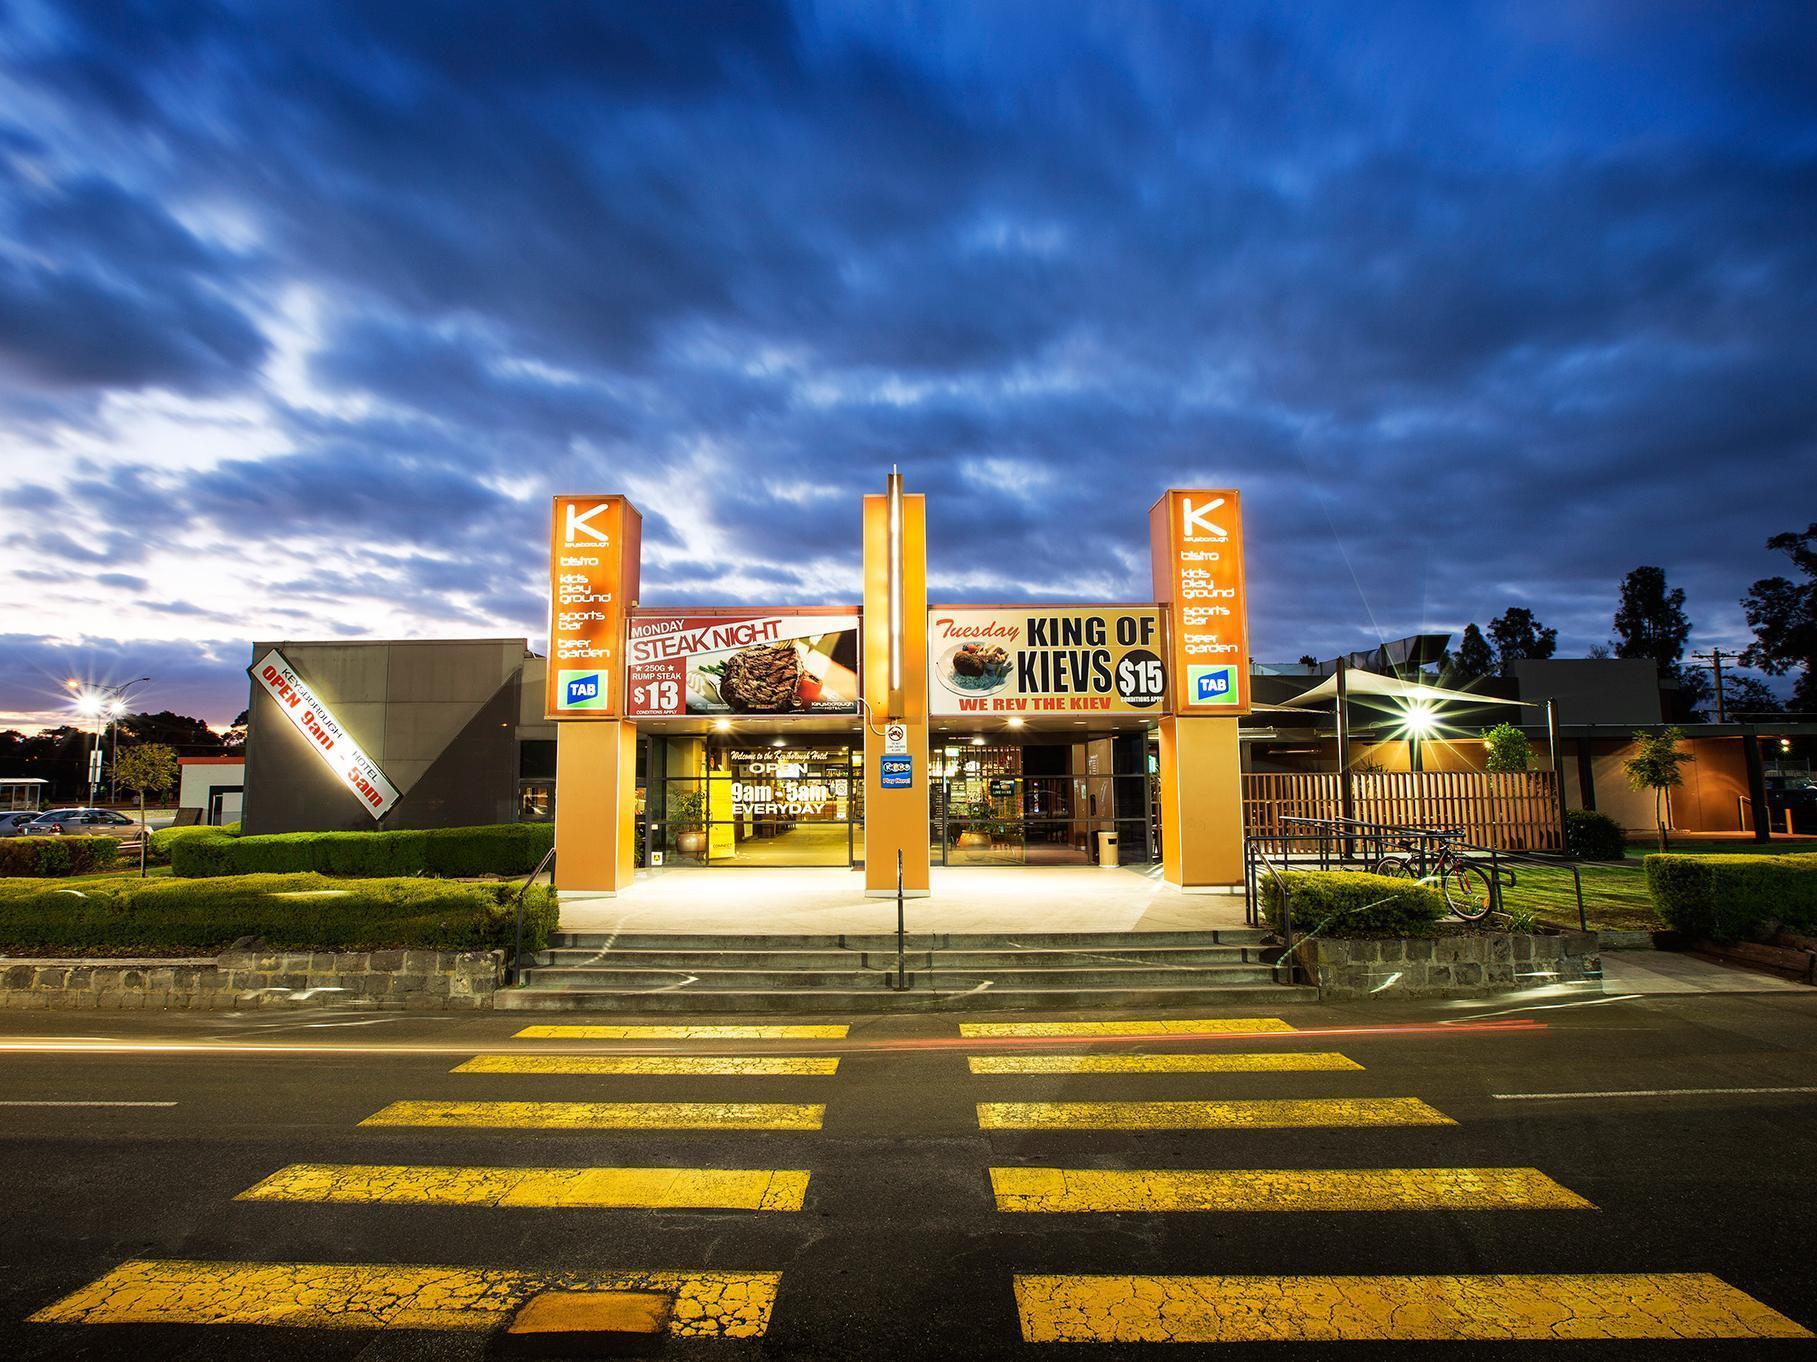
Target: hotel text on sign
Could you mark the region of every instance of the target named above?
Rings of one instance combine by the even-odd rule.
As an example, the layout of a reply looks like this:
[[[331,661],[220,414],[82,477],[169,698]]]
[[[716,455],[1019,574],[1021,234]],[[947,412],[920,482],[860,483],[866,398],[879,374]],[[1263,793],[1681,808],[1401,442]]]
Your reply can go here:
[[[621,652],[625,612],[636,592],[640,516],[624,498],[617,496],[555,496],[551,526],[550,589],[550,637],[545,712],[550,719],[615,717],[622,712],[623,700],[618,694],[622,672]]]
[[[344,785],[356,795],[375,821],[383,817],[400,795],[375,763],[354,741],[278,650],[271,650],[255,663],[249,673],[273,698],[297,731]]]
[[[1150,513],[1155,599],[1170,604],[1170,649],[1175,713],[1244,715],[1250,708],[1240,496],[1235,490],[1171,490],[1156,502]]]

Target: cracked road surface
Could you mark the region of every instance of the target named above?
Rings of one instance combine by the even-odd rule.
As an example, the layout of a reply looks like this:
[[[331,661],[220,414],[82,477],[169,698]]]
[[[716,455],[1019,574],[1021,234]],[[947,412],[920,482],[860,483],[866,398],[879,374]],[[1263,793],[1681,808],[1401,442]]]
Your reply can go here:
[[[17,1014],[0,1018],[0,1071],[13,1106],[0,1109],[0,1160],[14,1193],[0,1257],[0,1358],[475,1360],[499,1355],[512,1322],[643,1319],[657,1333],[635,1347],[678,1358],[936,1359],[943,1358],[1380,1358],[1413,1342],[1434,1358],[1713,1359],[1811,1355],[1817,1300],[1806,1171],[1817,1163],[1817,993],[1616,999],[1564,1009],[1511,1003],[1291,1008],[1269,1016],[912,1016],[770,1022],[594,1018],[530,1026],[512,1017]],[[572,1355],[609,1355],[633,1345],[615,1334]]]

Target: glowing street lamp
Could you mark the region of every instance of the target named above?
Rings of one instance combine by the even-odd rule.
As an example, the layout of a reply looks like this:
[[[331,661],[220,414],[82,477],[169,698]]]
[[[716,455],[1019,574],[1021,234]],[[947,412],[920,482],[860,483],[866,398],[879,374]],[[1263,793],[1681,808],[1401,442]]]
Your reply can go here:
[[[1422,769],[1420,744],[1439,728],[1438,714],[1428,702],[1416,699],[1409,702],[1402,710],[1400,716],[1400,731],[1409,744],[1410,770],[1417,772]]]

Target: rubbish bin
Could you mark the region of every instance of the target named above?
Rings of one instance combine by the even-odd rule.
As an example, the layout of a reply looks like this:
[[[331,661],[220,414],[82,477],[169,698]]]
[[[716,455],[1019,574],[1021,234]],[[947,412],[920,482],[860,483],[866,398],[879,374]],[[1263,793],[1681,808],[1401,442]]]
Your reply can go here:
[[[1120,866],[1118,833],[1113,832],[1101,832],[1097,833],[1099,854],[1098,863],[1102,868],[1115,868]]]

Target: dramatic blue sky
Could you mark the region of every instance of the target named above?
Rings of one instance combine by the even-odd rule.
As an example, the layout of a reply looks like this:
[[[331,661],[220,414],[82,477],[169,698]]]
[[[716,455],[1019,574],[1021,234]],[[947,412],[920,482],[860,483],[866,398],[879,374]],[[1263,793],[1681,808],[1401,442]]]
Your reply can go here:
[[[931,504],[935,595],[950,599],[1145,597],[1145,507],[1168,484],[1237,484],[1246,492],[1255,653],[1290,660],[1532,606],[1575,653],[1607,637],[1617,581],[1635,563],[1661,563],[1689,592],[1699,645],[1745,641],[1737,597],[1776,565],[1761,541],[1817,516],[1817,6],[1624,0],[1494,4],[764,3],[46,3],[0,0],[0,724],[44,718],[61,675],[156,676],[148,699],[223,722],[243,706],[250,637],[539,635],[548,494],[623,489],[646,511],[645,602],[811,602],[855,594],[859,495],[897,461]]]

